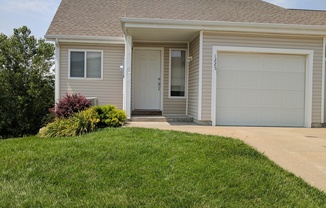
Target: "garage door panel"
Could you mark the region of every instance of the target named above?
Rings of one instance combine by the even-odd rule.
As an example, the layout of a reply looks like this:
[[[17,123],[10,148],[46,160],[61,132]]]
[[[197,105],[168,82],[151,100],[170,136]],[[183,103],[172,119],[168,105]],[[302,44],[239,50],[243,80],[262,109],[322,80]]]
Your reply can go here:
[[[261,105],[261,100],[262,94],[260,91],[254,90],[239,90],[239,94],[238,92],[240,99],[238,104],[237,102],[237,106],[242,106],[243,108],[250,107],[254,107],[254,108]]]
[[[217,82],[219,83],[220,89],[237,89],[238,87],[238,82],[239,84],[238,77],[238,71],[229,71],[223,70],[225,71],[218,71],[217,74]]]
[[[261,89],[264,90],[264,89],[269,90],[280,90],[282,85],[282,80],[281,73],[269,72],[265,72],[261,74],[262,84]]]
[[[280,93],[276,91],[266,91],[262,92],[262,105],[259,107],[266,108],[277,108],[281,107],[281,103],[282,95],[278,94]]]
[[[283,111],[282,118],[282,122],[284,125],[285,126],[303,126],[303,122],[301,122],[299,121],[304,119],[304,116],[300,114],[299,114],[297,110],[293,110],[287,109],[289,110]]]
[[[249,55],[247,54],[246,58],[240,57],[242,58],[238,58],[241,59],[241,70],[244,71],[253,72],[257,72],[261,71],[263,64],[262,60],[261,60],[259,55]]]
[[[305,78],[304,73],[283,73],[282,80],[282,88],[285,89],[292,90],[296,90],[300,88],[304,87],[304,82]]]
[[[261,84],[260,74],[256,72],[248,71],[250,72],[245,72],[239,71],[237,77],[238,75],[237,81],[238,79],[239,87],[239,88],[248,89],[257,89]]]
[[[305,71],[305,59],[302,59],[302,56],[287,56],[283,58],[283,67],[284,71],[288,72],[292,72],[299,73],[299,72],[304,73]]]
[[[304,93],[299,91],[284,91],[286,92],[282,92],[282,106],[285,108],[292,109],[296,108],[297,109],[301,109],[301,111],[304,107],[304,102],[301,101],[304,100]]]
[[[218,107],[234,107],[238,106],[239,101],[238,103],[239,98],[238,91],[236,90],[218,90],[217,93],[219,95],[219,99],[218,97],[216,104]]]
[[[241,62],[239,60],[239,56],[236,55],[238,54],[227,53],[225,54],[221,54],[218,59],[218,63],[217,64],[219,68],[223,69],[227,69],[228,71],[233,70],[234,70],[238,71],[241,66]]]
[[[218,65],[217,71],[216,94],[216,121],[217,125],[237,125],[260,126],[304,126],[305,74],[305,56],[277,54],[259,54],[237,53],[222,53],[218,55],[218,59],[222,64]]]
[[[277,126],[280,122],[280,112],[277,110],[262,110],[262,118],[264,118],[261,122],[263,126]]]
[[[261,59],[263,63],[263,67],[261,67],[261,71],[264,72],[281,72],[282,70],[282,64],[283,63],[279,62],[280,57],[278,55],[268,56],[264,55],[260,55],[260,59]]]
[[[241,117],[239,122],[238,123],[240,124],[246,122],[246,125],[258,125],[260,119],[259,118],[260,116],[260,112],[254,109],[243,109],[240,113]]]
[[[226,125],[234,125],[234,123],[238,123],[237,120],[238,120],[237,117],[238,114],[237,109],[227,108],[220,108],[220,109],[217,113],[218,117],[217,118],[217,122],[223,122],[225,126]]]

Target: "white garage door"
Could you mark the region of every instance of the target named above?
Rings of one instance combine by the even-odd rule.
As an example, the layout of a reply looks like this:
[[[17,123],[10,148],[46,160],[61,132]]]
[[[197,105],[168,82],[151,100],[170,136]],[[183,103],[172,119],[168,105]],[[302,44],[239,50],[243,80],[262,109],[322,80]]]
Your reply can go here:
[[[305,56],[297,55],[259,54],[239,53],[218,53],[217,65],[216,88],[216,125],[234,125],[257,126],[304,126],[305,75]]]

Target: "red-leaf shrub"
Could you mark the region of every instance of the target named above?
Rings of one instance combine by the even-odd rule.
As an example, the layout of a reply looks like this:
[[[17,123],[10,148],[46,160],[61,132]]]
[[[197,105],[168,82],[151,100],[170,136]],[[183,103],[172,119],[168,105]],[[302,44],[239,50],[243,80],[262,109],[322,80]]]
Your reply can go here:
[[[59,102],[57,102],[55,107],[53,110],[54,113],[56,117],[61,118],[66,118],[71,116],[75,113],[88,109],[90,106],[91,108],[91,101],[87,100],[85,96],[79,94],[75,94],[69,95],[67,92],[66,96],[59,100]]]

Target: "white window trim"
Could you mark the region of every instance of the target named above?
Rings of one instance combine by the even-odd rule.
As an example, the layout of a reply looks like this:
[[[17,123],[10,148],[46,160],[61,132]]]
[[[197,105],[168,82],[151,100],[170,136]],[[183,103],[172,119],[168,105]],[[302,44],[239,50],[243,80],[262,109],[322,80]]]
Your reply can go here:
[[[169,81],[168,94],[168,98],[177,99],[185,99],[187,98],[186,94],[187,96],[187,87],[186,83],[187,79],[187,65],[186,63],[188,55],[187,50],[188,49],[183,48],[179,49],[181,48],[170,48],[169,51]],[[175,50],[185,51],[185,89],[184,96],[171,96],[171,60],[172,62],[171,57],[171,53],[174,49]]]
[[[211,109],[212,127],[216,125],[216,71],[214,65],[214,60],[216,55],[218,62],[218,56],[219,52],[242,52],[265,53],[278,54],[301,55],[306,55],[306,69],[305,76],[306,74],[305,85],[305,108],[304,112],[305,116],[304,121],[304,127],[308,128],[312,128],[312,98],[313,68],[314,50],[287,49],[277,48],[267,48],[245,47],[221,46],[213,46],[212,51],[212,83],[211,87],[212,92]]]
[[[97,50],[79,49],[69,49],[68,52],[68,79],[79,80],[103,80],[103,50]],[[100,52],[101,54],[101,78],[88,78],[86,77],[87,73],[87,52]],[[84,77],[72,77],[70,76],[71,68],[70,69],[71,63],[71,52],[84,52]]]

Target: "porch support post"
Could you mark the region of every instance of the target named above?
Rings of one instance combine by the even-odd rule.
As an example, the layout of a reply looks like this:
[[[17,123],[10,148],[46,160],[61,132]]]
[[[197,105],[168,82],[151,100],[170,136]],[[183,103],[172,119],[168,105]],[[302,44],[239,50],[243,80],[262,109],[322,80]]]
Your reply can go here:
[[[124,70],[123,89],[123,109],[126,113],[127,117],[127,119],[130,119],[131,117],[131,72],[132,52],[132,36],[128,35],[125,35],[125,51]]]
[[[322,123],[326,123],[325,119],[326,119],[326,86],[326,53],[326,35],[323,39],[323,50],[322,67],[322,103],[322,110],[321,121]]]
[[[55,42],[55,104],[60,98],[60,47],[58,39],[56,39]]]
[[[199,42],[199,65],[198,86],[199,84],[198,93],[198,121],[201,121],[202,119],[202,87],[203,79],[202,81],[203,71],[203,30],[200,31]]]

